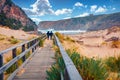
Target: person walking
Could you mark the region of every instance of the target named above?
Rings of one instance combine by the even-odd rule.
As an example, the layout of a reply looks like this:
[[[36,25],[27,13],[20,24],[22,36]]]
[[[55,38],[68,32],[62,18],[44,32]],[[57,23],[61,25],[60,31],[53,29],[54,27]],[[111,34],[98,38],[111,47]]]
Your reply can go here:
[[[48,30],[47,33],[47,37],[49,41],[49,39],[50,34]]]
[[[51,30],[50,34],[50,38],[52,41],[53,32]]]

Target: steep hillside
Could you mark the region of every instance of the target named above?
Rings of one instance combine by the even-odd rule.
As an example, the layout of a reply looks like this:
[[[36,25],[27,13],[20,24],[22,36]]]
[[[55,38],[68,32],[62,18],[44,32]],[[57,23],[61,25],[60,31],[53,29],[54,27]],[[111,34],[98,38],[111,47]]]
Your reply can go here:
[[[36,25],[30,18],[29,19],[23,10],[12,2],[11,0],[0,0],[0,25],[7,26],[10,28],[15,29],[22,29],[27,31],[30,30],[35,30],[33,29],[37,26]]]
[[[42,29],[54,28],[56,31],[57,29],[64,30],[75,30],[79,29],[92,31],[90,30],[99,30],[109,28],[113,26],[119,26],[120,24],[120,12],[118,13],[111,14],[97,15],[92,15],[85,17],[81,17],[68,19],[64,20],[54,21],[44,21],[39,23],[39,28]]]

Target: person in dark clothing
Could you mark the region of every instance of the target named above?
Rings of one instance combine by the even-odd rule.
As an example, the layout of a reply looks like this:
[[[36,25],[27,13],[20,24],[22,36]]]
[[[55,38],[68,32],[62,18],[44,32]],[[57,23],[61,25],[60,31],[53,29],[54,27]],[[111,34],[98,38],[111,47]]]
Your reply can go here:
[[[53,33],[51,30],[50,35],[50,39],[52,39]]]
[[[48,30],[47,33],[47,38],[49,39],[50,34]]]

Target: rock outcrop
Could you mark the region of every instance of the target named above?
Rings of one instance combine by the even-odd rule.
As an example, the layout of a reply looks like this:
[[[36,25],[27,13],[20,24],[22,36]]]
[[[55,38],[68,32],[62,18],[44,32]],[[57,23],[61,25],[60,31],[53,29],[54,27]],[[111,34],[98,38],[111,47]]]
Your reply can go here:
[[[16,5],[10,0],[0,0],[0,19],[1,17],[0,21],[0,25],[7,26],[14,29],[19,29],[30,30],[34,30],[35,27],[37,27],[35,23],[29,18],[28,17],[22,9]]]

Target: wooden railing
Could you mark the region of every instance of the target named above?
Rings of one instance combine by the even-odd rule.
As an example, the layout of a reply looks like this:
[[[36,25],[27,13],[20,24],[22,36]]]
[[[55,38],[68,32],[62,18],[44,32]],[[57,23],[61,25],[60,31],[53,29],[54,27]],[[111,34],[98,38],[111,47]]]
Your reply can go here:
[[[55,39],[55,43],[58,47],[60,50],[60,52],[63,58],[65,65],[66,68],[65,69],[64,77],[62,76],[61,75],[61,80],[82,80],[82,78],[75,66],[71,59],[70,58],[61,44],[59,40],[56,35],[54,35]]]
[[[39,44],[39,38],[33,38],[35,39],[33,39],[29,41],[24,42],[18,45],[5,50],[0,52],[0,80],[4,80],[4,75],[5,71],[13,65],[17,66],[16,67],[15,69],[10,75],[7,79],[8,80],[12,80],[13,78],[20,69],[24,67],[24,66],[27,62],[34,54]],[[12,58],[9,62],[8,61],[5,65],[4,62],[3,59],[4,61],[4,56],[2,55],[6,54],[8,54],[6,53],[10,51],[12,51]],[[21,47],[21,52],[18,56],[17,53],[17,48],[20,47]],[[21,66],[18,66],[18,60],[19,60],[22,59],[22,63],[23,62]],[[30,56],[28,57],[25,55],[29,54],[27,53],[31,51],[32,52]],[[46,38],[45,37],[45,35],[44,35],[40,37],[42,39]]]

